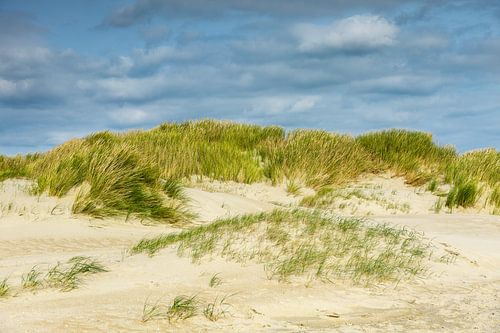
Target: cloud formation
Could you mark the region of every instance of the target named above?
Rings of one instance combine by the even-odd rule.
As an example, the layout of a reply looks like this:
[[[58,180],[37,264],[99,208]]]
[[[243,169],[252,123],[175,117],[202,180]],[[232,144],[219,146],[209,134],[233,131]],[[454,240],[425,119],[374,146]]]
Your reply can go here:
[[[339,50],[349,52],[368,52],[383,47],[390,46],[396,43],[398,28],[383,17],[370,15],[356,15],[343,19],[339,20],[325,26],[312,24],[300,24],[294,27],[294,33],[298,38],[300,43],[299,48],[303,51],[314,51]]]
[[[118,7],[103,20],[102,26],[127,27],[137,24],[146,22],[157,16],[169,18],[219,18],[226,15],[235,14],[242,14],[269,15],[281,17],[314,17],[338,15],[340,13],[368,7],[373,10],[378,10],[386,8],[393,8],[398,5],[402,5],[400,0],[353,0],[347,1],[313,0],[306,1],[300,0],[241,0],[237,1],[225,0],[213,0],[208,2],[203,0],[137,0],[130,4]]]
[[[426,2],[424,13],[419,15],[420,1],[313,1],[210,1],[169,1],[139,0],[128,4],[114,3],[111,12],[99,11],[87,19],[68,8],[68,22],[85,22],[75,26],[68,23],[63,26],[40,23],[55,21],[51,10],[34,13],[12,9],[0,11],[0,152],[9,154],[46,149],[71,137],[105,129],[116,130],[154,126],[163,121],[175,121],[207,117],[285,126],[290,129],[300,127],[322,128],[355,134],[368,130],[392,127],[402,127],[434,132],[439,142],[455,144],[462,150],[483,146],[499,145],[500,101],[500,25],[494,10],[486,11],[469,1],[449,2]],[[70,32],[68,41],[58,39],[65,29]],[[93,29],[102,21],[108,29]],[[77,47],[67,47],[79,35]]]

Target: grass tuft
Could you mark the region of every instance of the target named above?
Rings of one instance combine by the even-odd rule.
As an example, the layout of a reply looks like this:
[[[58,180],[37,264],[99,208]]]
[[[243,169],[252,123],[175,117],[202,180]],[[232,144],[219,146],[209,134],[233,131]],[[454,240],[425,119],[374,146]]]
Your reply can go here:
[[[286,190],[288,194],[296,196],[301,194],[301,189],[299,185],[294,182],[294,181],[291,180],[287,182]]]
[[[222,318],[226,316],[229,312],[230,303],[225,302],[229,296],[219,297],[217,296],[213,302],[207,303],[203,310],[203,315],[209,320],[213,322],[217,321]]]
[[[89,257],[78,256],[70,259],[65,265],[59,263],[51,268],[46,275],[46,279],[48,286],[58,288],[63,291],[70,291],[79,287],[83,283],[82,278],[84,276],[90,275],[102,272],[107,272],[107,269],[98,261]]]
[[[38,288],[42,286],[43,285],[43,281],[41,278],[42,272],[39,271],[35,265],[28,273],[22,275],[22,288],[25,289],[29,289],[33,290]]]
[[[211,278],[209,282],[209,287],[214,288],[220,286],[222,284],[222,280],[219,275],[219,273],[215,273]]]
[[[149,303],[149,299],[146,299],[143,308],[141,320],[142,323],[149,322],[147,321],[167,318],[167,311],[166,307],[162,304],[160,299],[153,303]]]
[[[176,296],[167,310],[167,317],[169,322],[173,322],[187,319],[196,316],[198,312],[199,303],[196,296],[191,296],[179,295],[181,296]]]
[[[461,206],[465,208],[469,207],[473,207],[479,199],[481,193],[481,189],[476,181],[471,180],[466,182],[462,183],[455,184],[448,194],[447,196],[445,205],[450,209]]]
[[[384,167],[398,174],[406,177],[409,183],[417,185],[423,184],[431,179],[433,175],[442,173],[450,162],[456,158],[456,153],[454,149],[448,146],[442,147],[438,146],[433,142],[431,134],[420,132],[393,129],[377,132],[368,133],[357,137],[357,141],[384,165]]]
[[[0,281],[0,298],[2,297],[6,297],[10,295],[11,289],[11,288],[8,283],[8,279],[6,278],[4,278],[4,279]]]

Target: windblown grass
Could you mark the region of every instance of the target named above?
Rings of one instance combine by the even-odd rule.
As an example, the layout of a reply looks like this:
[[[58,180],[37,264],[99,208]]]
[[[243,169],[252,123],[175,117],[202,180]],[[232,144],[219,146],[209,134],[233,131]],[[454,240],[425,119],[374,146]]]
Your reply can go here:
[[[43,285],[43,279],[41,278],[42,272],[37,269],[37,266],[35,266],[27,273],[22,275],[22,288],[25,289],[29,289],[33,290],[39,288]]]
[[[286,179],[312,187],[319,188],[328,185],[340,183],[354,179],[361,174],[374,168],[369,154],[352,137],[345,135],[340,135],[317,130],[297,130],[287,135],[285,139],[277,142],[269,141],[262,149],[264,164],[264,174],[275,183],[279,183]]]
[[[10,178],[14,178],[25,177],[28,175],[27,166],[28,163],[33,160],[36,159],[36,155],[28,155],[25,157],[20,156],[12,157],[8,157],[0,155],[0,181]]]
[[[214,288],[220,286],[222,284],[222,280],[219,275],[219,273],[215,273],[211,278],[209,282],[209,287]]]
[[[63,291],[70,291],[79,287],[83,282],[82,277],[102,272],[107,272],[107,269],[98,261],[89,257],[76,256],[68,260],[66,264],[59,263],[51,268],[46,275],[46,282],[49,287],[57,288]]]
[[[4,278],[4,279],[0,281],[0,298],[9,296],[11,291],[11,288],[8,283],[8,279],[6,278]]]
[[[464,207],[471,207],[475,205],[483,192],[487,193],[486,189],[490,188],[490,195],[486,202],[492,205],[495,211],[500,207],[500,203],[497,197],[497,189],[500,185],[500,153],[493,149],[484,149],[466,153],[453,161],[446,169],[445,180],[453,186],[447,197],[446,206],[450,208],[461,206]]]
[[[117,215],[135,215],[139,217],[172,222],[178,222],[190,217],[183,208],[184,197],[180,186],[177,181],[169,179],[161,181],[159,168],[140,154],[139,150],[129,145],[119,145],[109,138],[112,134],[100,135],[96,134],[83,140],[73,140],[51,151],[33,165],[33,174],[37,175],[39,192],[47,190],[50,195],[63,196],[76,186],[81,186],[72,208],[74,213],[82,213],[97,217]]]
[[[357,198],[358,204],[363,203],[372,202],[389,211],[397,211],[405,213],[410,213],[410,207],[408,203],[398,203],[387,199],[382,196],[383,193],[367,193],[358,188],[339,188],[325,187],[320,190],[314,195],[305,197],[301,200],[300,205],[306,207],[320,209],[342,208],[347,205],[346,200],[350,200],[352,198]]]
[[[142,316],[141,320],[143,323],[151,320],[166,319],[171,323],[188,319],[197,315],[200,307],[200,303],[196,295],[191,296],[179,295],[174,298],[170,304],[166,304],[159,299],[157,301],[150,303],[148,299],[144,303]]]
[[[203,310],[203,315],[209,320],[213,322],[217,321],[225,316],[229,313],[229,309],[230,305],[227,301],[228,297],[227,295],[222,297],[217,296],[212,302],[207,303]]]
[[[498,184],[492,191],[490,197],[489,196],[489,201],[490,205],[494,207],[492,214],[500,214],[500,184]]]
[[[101,132],[79,139],[69,141],[44,154],[29,155],[25,157],[0,157],[0,180],[15,177],[26,177],[36,180],[38,193],[46,191],[51,195],[62,196],[74,189],[80,189],[72,211],[98,217],[113,215],[132,216],[172,223],[188,220],[191,216],[187,213],[181,184],[183,179],[195,175],[223,181],[249,182],[270,181],[276,184],[288,184],[287,188],[292,195],[304,186],[319,189],[354,181],[360,174],[390,170],[406,178],[410,184],[420,185],[432,179],[444,179],[453,186],[473,181],[486,184],[492,190],[499,182],[500,154],[493,149],[458,155],[453,148],[435,145],[430,134],[403,130],[391,130],[369,133],[356,137],[317,130],[296,130],[286,134],[283,128],[272,126],[265,127],[222,121],[203,120],[181,123],[165,123],[151,130],[119,133]]]
[[[385,164],[385,168],[389,169],[395,172],[399,175],[405,176],[410,183],[417,184],[422,184],[431,179],[433,175],[438,175],[443,173],[449,163],[453,161],[457,155],[453,147],[442,147],[438,146],[433,142],[431,134],[419,132],[393,129],[377,132],[368,133],[357,137],[356,141],[375,157]]]
[[[140,241],[132,248],[131,253],[145,252],[152,255],[164,247],[176,246],[180,255],[188,255],[196,262],[206,257],[221,256],[227,259],[242,262],[253,260],[263,264],[269,277],[282,281],[286,281],[293,277],[307,276],[323,280],[339,278],[366,283],[373,281],[392,281],[420,274],[425,270],[424,259],[429,253],[428,247],[422,240],[421,235],[402,229],[392,228],[386,225],[369,225],[358,219],[346,219],[326,217],[317,212],[298,210],[288,211],[276,210],[272,212],[219,220],[208,225],[200,226],[180,233],[166,235]]]
[[[141,321],[141,322],[145,323],[151,320],[153,320],[167,318],[167,307],[163,304],[161,303],[161,299],[158,299],[158,300],[154,302],[150,302],[147,298],[143,306]]]

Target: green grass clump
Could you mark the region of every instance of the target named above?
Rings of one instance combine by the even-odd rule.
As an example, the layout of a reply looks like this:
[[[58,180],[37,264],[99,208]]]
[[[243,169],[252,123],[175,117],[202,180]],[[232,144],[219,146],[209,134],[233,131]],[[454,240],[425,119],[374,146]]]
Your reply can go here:
[[[151,320],[156,320],[167,319],[169,323],[173,323],[191,318],[200,314],[200,310],[202,309],[201,313],[210,321],[216,321],[228,314],[228,309],[230,305],[226,301],[229,296],[220,297],[216,297],[213,302],[208,302],[204,307],[202,301],[195,295],[190,296],[182,295],[177,296],[169,303],[164,302],[160,299],[154,302],[150,302],[147,298],[144,304],[142,313],[141,322],[145,323]]]
[[[445,205],[449,208],[460,207],[465,207],[463,208],[472,207],[475,205],[479,198],[481,193],[481,189],[479,186],[477,181],[470,180],[462,183],[455,184],[450,191],[447,196]]]
[[[482,193],[491,193],[486,202],[493,206],[495,212],[500,205],[497,198],[498,194],[497,189],[500,183],[500,153],[493,149],[484,149],[466,153],[454,160],[446,169],[445,176],[445,180],[453,186],[448,196],[446,205],[451,208],[460,206],[465,207],[471,207],[477,203]]]
[[[81,186],[73,206],[73,212],[86,214],[96,217],[119,215],[134,215],[139,217],[172,222],[182,221],[189,216],[183,209],[184,198],[180,186],[176,185],[177,181],[169,179],[160,183],[160,173],[159,168],[149,161],[144,159],[136,149],[130,146],[118,145],[112,140],[107,137],[112,135],[108,133],[104,135],[95,134],[83,140],[76,140],[70,141],[48,153],[33,166],[33,173],[37,176],[39,193],[47,190],[50,195],[63,196],[76,186]]]
[[[229,296],[219,297],[217,296],[213,302],[209,302],[203,309],[203,315],[209,320],[213,322],[217,321],[222,318],[226,316],[229,312],[230,304],[226,301]]]
[[[355,139],[347,135],[340,135],[318,130],[297,130],[288,134],[284,140],[277,142],[270,142],[262,148],[265,166],[264,174],[275,183],[279,183],[284,179],[293,180],[311,187],[320,188],[327,185],[340,183],[354,179],[361,174],[373,168],[372,161],[368,153],[357,143]]]
[[[400,175],[406,176],[408,181],[415,184],[422,184],[426,182],[434,175],[442,173],[448,164],[455,159],[457,154],[452,147],[442,147],[438,146],[434,143],[430,134],[421,132],[392,129],[382,131],[369,133],[358,136],[356,141],[382,162],[389,169]]]
[[[36,266],[35,266],[27,273],[22,275],[22,288],[25,289],[31,289],[33,290],[38,288],[42,286],[43,285],[43,281],[41,277],[42,273],[42,272],[38,270]]]
[[[367,225],[361,220],[324,217],[320,213],[300,210],[287,211],[276,210],[270,213],[264,213],[219,220],[207,225],[196,227],[177,234],[171,234],[142,240],[132,248],[131,253],[145,252],[151,255],[168,246],[176,246],[180,255],[187,254],[195,261],[216,255],[232,260],[242,262],[253,260],[263,264],[269,277],[284,281],[305,275],[324,280],[328,280],[335,277],[349,279],[356,282],[389,281],[420,274],[424,268],[423,260],[428,254],[428,247],[422,241],[421,236],[405,230],[392,228],[386,225]]]
[[[0,155],[0,182],[6,179],[13,178],[27,177],[28,173],[27,166],[29,162],[35,160],[37,157],[37,155],[28,155],[25,157],[20,156],[10,157]]]
[[[301,190],[300,186],[293,181],[288,181],[286,185],[286,192],[291,195],[295,195],[294,196],[300,195],[301,191]]]
[[[498,186],[495,186],[490,195],[489,200],[490,205],[493,206],[493,214],[500,214],[500,184],[496,185]]]
[[[146,322],[157,319],[167,319],[170,323],[184,320],[196,316],[199,310],[200,304],[196,295],[191,296],[179,295],[174,298],[171,304],[164,304],[159,298],[156,302],[150,303],[148,299],[144,303],[141,321]]]
[[[198,312],[199,303],[196,296],[189,296],[181,295],[174,298],[171,305],[167,308],[167,317],[169,322],[173,322],[181,320],[185,320],[189,318],[194,317]]]
[[[436,179],[432,179],[428,184],[427,187],[427,191],[434,192],[438,190],[439,185],[437,180]]]
[[[483,182],[493,187],[500,183],[500,152],[498,152],[494,149],[482,149],[465,153],[448,165],[445,173],[446,181],[451,184],[464,182],[471,179]]]
[[[107,269],[98,261],[89,257],[77,256],[68,260],[66,264],[59,263],[51,268],[46,275],[46,282],[48,286],[59,289],[63,291],[70,291],[79,287],[83,282],[82,277],[102,272],[107,272]]]
[[[123,141],[132,145],[139,145],[144,156],[154,156],[155,162],[160,168],[162,178],[172,178],[177,179],[194,175],[201,175],[220,180],[230,180],[249,183],[261,180],[263,176],[262,157],[259,153],[259,148],[264,142],[281,140],[284,136],[284,129],[273,126],[265,127],[221,121],[206,120],[179,123],[165,123],[150,131],[144,132],[131,132],[118,137]]]
[[[222,280],[219,275],[219,273],[215,273],[211,278],[209,282],[209,287],[214,288],[220,286],[222,284]]]
[[[11,292],[11,288],[8,283],[8,279],[6,278],[4,278],[4,279],[0,281],[0,298],[3,297],[9,296],[10,292]]]
[[[150,303],[149,299],[146,299],[145,304],[144,302],[141,320],[143,323],[147,322],[151,320],[162,319],[167,318],[167,307],[163,304],[162,304],[160,299],[152,303]]]

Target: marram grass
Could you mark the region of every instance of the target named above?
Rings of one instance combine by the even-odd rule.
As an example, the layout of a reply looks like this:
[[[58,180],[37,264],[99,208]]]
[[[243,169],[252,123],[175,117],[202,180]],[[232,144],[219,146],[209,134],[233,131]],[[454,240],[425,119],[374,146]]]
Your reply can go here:
[[[493,189],[500,183],[500,153],[492,149],[458,155],[452,147],[435,145],[430,134],[404,130],[390,130],[368,133],[355,137],[316,130],[295,130],[287,134],[283,128],[272,126],[261,126],[213,120],[202,120],[179,123],[165,123],[151,130],[114,133],[107,131],[93,134],[81,139],[71,140],[43,154],[11,157],[0,156],[0,181],[9,178],[24,177],[36,180],[38,193],[47,191],[49,195],[63,196],[72,191],[76,191],[77,198],[73,207],[74,212],[100,217],[112,215],[131,216],[173,223],[189,219],[185,206],[181,183],[184,178],[194,175],[220,180],[249,183],[267,181],[277,184],[292,184],[290,191],[307,185],[318,190],[352,181],[364,173],[391,171],[406,178],[410,184],[420,185],[435,179],[443,179],[459,190],[460,184],[478,182],[478,188],[485,189],[480,193],[493,193],[488,202],[496,202]],[[454,201],[449,202],[469,205],[470,200]]]
[[[390,169],[398,174],[406,176],[410,183],[422,184],[430,180],[433,174],[442,173],[448,164],[455,159],[457,155],[454,149],[448,146],[444,147],[437,146],[433,141],[431,135],[427,133],[393,129],[363,134],[355,139],[361,145],[383,164],[386,168]]]
[[[196,227],[176,234],[170,234],[142,240],[131,249],[132,254],[144,252],[151,255],[164,248],[172,246],[177,248],[178,254],[190,256],[194,262],[217,255],[236,262],[256,261],[263,264],[269,277],[284,281],[301,276],[328,281],[334,278],[346,279],[362,283],[369,283],[373,281],[393,281],[422,274],[425,270],[425,260],[430,254],[430,249],[420,235],[407,230],[395,228],[380,224],[370,225],[359,219],[326,217],[317,212],[302,210],[276,210],[271,212],[218,220],[210,224]]]

